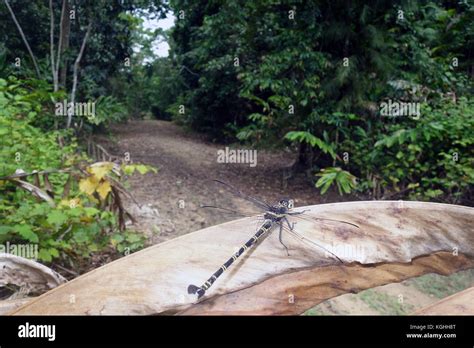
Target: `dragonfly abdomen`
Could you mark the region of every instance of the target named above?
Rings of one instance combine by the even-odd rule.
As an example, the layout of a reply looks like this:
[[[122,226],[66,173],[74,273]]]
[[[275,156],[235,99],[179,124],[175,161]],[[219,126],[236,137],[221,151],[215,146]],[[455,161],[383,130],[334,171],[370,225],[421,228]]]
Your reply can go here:
[[[250,239],[230,258],[200,287],[193,285],[192,284],[188,286],[188,294],[197,294],[198,298],[202,297],[205,293],[222,274],[248,249],[255,245],[259,238],[263,236],[267,232],[272,228],[273,222],[272,220],[266,219],[251,239]]]

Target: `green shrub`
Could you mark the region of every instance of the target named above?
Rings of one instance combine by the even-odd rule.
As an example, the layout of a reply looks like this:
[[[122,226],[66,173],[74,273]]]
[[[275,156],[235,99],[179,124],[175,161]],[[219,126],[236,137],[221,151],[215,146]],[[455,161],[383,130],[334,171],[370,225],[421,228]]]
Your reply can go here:
[[[392,122],[388,121],[381,132],[373,137],[363,131],[346,140],[343,148],[351,153],[351,161],[350,168],[361,177],[361,190],[372,188],[375,182],[379,185],[382,193],[386,196],[392,196],[397,193],[402,193],[412,199],[433,200],[442,200],[454,203],[459,202],[462,197],[467,197],[472,194],[472,185],[474,181],[474,139],[472,135],[474,130],[474,103],[473,99],[460,98],[457,103],[447,102],[442,102],[434,106],[423,105],[421,109],[421,116],[418,120],[408,119],[403,120],[399,118]]]
[[[32,125],[39,119],[51,118],[51,114],[47,114],[40,98],[32,98],[25,87],[13,79],[8,81],[0,78],[0,243],[33,243],[39,246],[39,259],[48,263],[56,259],[72,262],[90,257],[93,253],[113,250],[132,251],[143,246],[144,237],[129,231],[120,232],[117,213],[106,209],[112,187],[103,178],[111,168],[103,169],[96,186],[87,185],[98,172],[92,172],[84,179],[64,171],[80,167],[88,170],[87,158],[77,152],[77,144],[67,131],[46,131]],[[46,200],[39,200],[30,192],[21,188],[23,182],[36,187],[44,187]],[[51,171],[46,175],[32,175],[20,178],[21,182],[11,176],[16,173],[31,173],[35,171]],[[136,169],[141,173],[147,171],[149,167],[136,165],[126,169],[130,172]],[[117,241],[117,235],[122,235],[123,240]],[[60,145],[60,138],[64,144],[67,140],[69,145]]]

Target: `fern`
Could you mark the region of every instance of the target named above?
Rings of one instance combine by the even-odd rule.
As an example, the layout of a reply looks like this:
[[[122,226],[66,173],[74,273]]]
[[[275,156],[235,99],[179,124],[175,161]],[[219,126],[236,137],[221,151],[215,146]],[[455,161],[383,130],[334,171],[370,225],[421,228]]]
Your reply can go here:
[[[317,188],[321,188],[321,194],[325,194],[332,184],[336,183],[338,190],[341,195],[344,193],[349,194],[356,187],[357,181],[356,177],[347,171],[342,170],[341,168],[335,167],[328,167],[330,168],[322,169],[316,176],[320,177],[320,178],[315,185]]]
[[[318,147],[323,153],[328,154],[334,159],[336,158],[336,154],[332,144],[326,142],[310,133],[306,131],[292,131],[285,134],[285,139],[295,142],[304,143],[308,144],[313,147]]]

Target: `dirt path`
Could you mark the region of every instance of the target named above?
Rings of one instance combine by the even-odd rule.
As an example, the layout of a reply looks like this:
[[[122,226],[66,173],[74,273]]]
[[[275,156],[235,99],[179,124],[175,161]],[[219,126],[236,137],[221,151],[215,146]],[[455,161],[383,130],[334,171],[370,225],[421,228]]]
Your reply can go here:
[[[194,134],[190,134],[170,122],[153,120],[131,121],[126,124],[117,125],[112,128],[112,141],[103,136],[97,140],[115,154],[123,154],[129,152],[132,161],[153,165],[160,170],[157,174],[131,177],[131,189],[135,197],[146,207],[140,211],[132,207],[133,212],[140,218],[141,224],[137,227],[153,232],[152,243],[160,242],[186,233],[234,219],[238,216],[212,209],[201,209],[199,205],[208,204],[239,210],[251,214],[256,212],[246,202],[236,198],[221,187],[211,182],[210,179],[220,179],[235,186],[244,192],[264,199],[270,202],[289,195],[295,199],[296,205],[306,205],[341,200],[340,196],[336,194],[321,196],[316,188],[302,175],[292,178],[284,190],[283,173],[294,162],[294,155],[282,152],[257,151],[257,166],[252,168],[249,164],[217,163],[217,151],[225,148],[225,146],[207,143]]]

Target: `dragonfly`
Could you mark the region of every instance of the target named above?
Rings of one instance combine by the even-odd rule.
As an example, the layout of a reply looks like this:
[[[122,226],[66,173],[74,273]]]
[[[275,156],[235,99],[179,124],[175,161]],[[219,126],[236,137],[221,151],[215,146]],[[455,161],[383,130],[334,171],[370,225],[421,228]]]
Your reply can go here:
[[[246,242],[223,264],[213,273],[211,277],[200,286],[190,284],[187,290],[189,294],[197,295],[199,300],[216,281],[233,263],[249,249],[256,246],[259,240],[266,235],[276,227],[279,227],[279,241],[285,249],[288,256],[290,256],[289,249],[282,240],[284,230],[294,237],[305,243],[323,250],[334,258],[340,263],[345,264],[338,256],[323,246],[299,234],[295,229],[295,222],[290,223],[289,217],[294,217],[308,221],[316,221],[322,223],[339,223],[348,225],[354,228],[361,229],[358,225],[345,221],[332,219],[315,217],[304,214],[309,210],[298,211],[294,211],[294,199],[283,198],[274,204],[270,204],[261,199],[245,194],[233,186],[220,180],[215,179],[214,181],[227,188],[232,194],[249,202],[262,211],[262,220],[253,236]],[[248,215],[228,208],[211,205],[202,205],[201,208],[213,208],[244,216]]]

